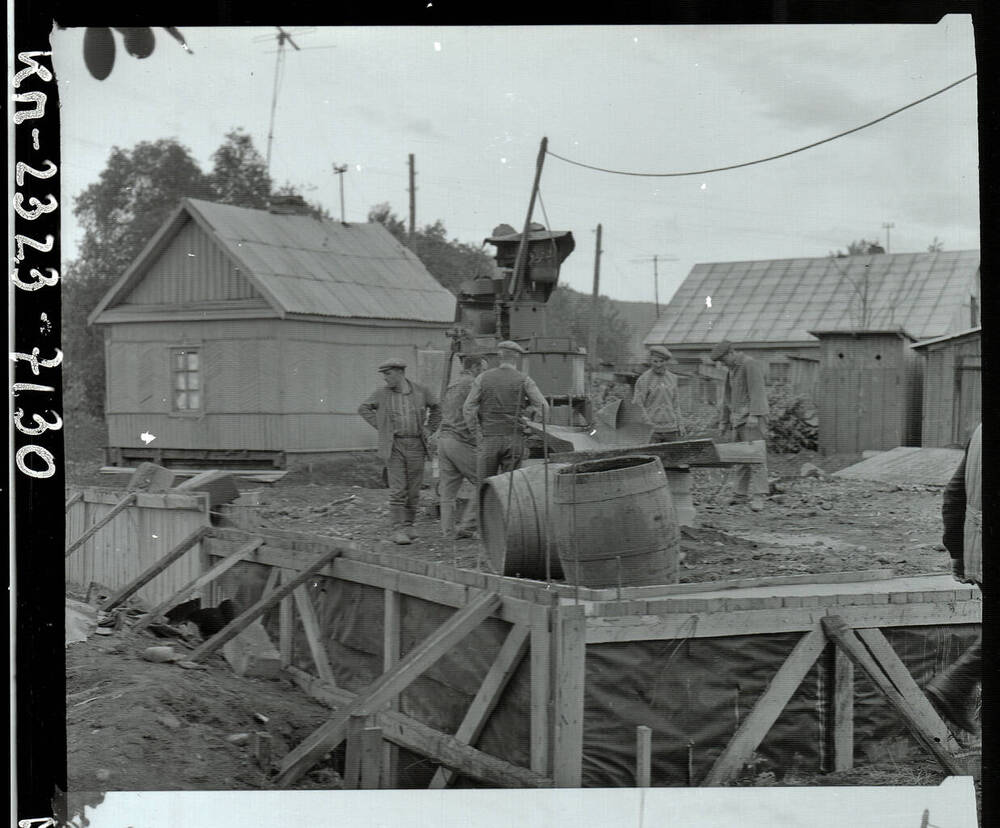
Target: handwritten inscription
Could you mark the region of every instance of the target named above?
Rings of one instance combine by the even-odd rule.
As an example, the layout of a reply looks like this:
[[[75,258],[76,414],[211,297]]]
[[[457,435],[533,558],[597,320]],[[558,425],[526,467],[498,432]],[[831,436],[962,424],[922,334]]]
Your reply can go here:
[[[18,188],[11,200],[16,217],[13,236],[15,265],[9,278],[18,290],[32,293],[57,285],[60,279],[53,235],[33,233],[22,223],[36,221],[43,217],[56,218],[59,204],[55,193],[44,191],[50,187],[58,192],[58,166],[49,159],[16,158],[14,179]],[[13,89],[11,115],[15,127],[44,117],[48,96],[45,85],[53,82],[54,74],[50,66],[51,51],[20,51],[17,56],[16,72],[11,79]],[[15,397],[23,396],[13,415],[14,428],[21,434],[35,436],[62,429],[63,423],[60,413],[48,408],[41,413],[32,410],[30,394],[54,393],[55,385],[14,381],[10,389]],[[56,471],[55,457],[43,445],[22,445],[15,454],[17,468],[22,474],[35,478],[51,477]],[[27,363],[33,376],[40,376],[42,371],[57,368],[63,361],[63,353],[56,347],[52,357],[42,358],[39,346],[14,350],[9,357],[15,364]],[[31,148],[38,152],[42,145],[43,121],[31,128]],[[18,825],[55,824],[52,820],[22,820]],[[42,192],[31,192],[34,187],[42,187]],[[17,104],[26,104],[31,108],[18,108]],[[58,303],[57,292],[51,300]]]

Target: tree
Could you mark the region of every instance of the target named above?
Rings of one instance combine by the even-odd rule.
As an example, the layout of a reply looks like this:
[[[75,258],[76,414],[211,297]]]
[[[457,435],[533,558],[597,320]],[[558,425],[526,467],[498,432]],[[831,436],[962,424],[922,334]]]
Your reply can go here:
[[[104,372],[103,331],[86,325],[88,315],[118,277],[127,269],[184,196],[255,208],[266,208],[272,182],[250,136],[238,129],[230,132],[212,157],[213,169],[207,175],[193,158],[188,148],[171,138],[139,143],[130,149],[113,148],[101,176],[75,199],[74,212],[84,231],[78,257],[67,264],[62,282],[64,373],[64,410],[103,416]],[[296,194],[293,186],[285,185],[286,194]],[[314,213],[323,208],[309,205]]]
[[[927,251],[932,253],[941,252],[944,250],[944,243],[935,236],[932,242],[927,246]]]
[[[620,364],[628,360],[629,329],[626,322],[621,318],[613,300],[602,295],[597,298],[596,319],[592,306],[592,297],[559,284],[552,293],[546,306],[546,335],[554,337],[572,337],[578,345],[588,343],[591,327],[596,324],[598,332],[596,346],[598,361]]]
[[[444,223],[440,219],[415,231],[413,242],[413,251],[436,280],[453,293],[457,294],[460,284],[466,280],[490,275],[494,268],[493,260],[482,248],[453,239],[449,241]],[[388,203],[381,203],[371,208],[368,214],[368,221],[383,224],[402,244],[409,246],[408,230],[403,220],[394,213]]]
[[[838,249],[836,252],[829,252],[829,257],[842,258],[858,255],[870,255],[883,254],[887,251],[876,241],[869,241],[862,239],[848,244],[846,253]]]
[[[268,200],[273,188],[272,181],[263,158],[253,145],[252,138],[246,133],[239,129],[228,132],[225,141],[212,156],[213,170],[209,177],[209,182],[215,194],[216,200],[222,203],[262,209],[268,207]]]

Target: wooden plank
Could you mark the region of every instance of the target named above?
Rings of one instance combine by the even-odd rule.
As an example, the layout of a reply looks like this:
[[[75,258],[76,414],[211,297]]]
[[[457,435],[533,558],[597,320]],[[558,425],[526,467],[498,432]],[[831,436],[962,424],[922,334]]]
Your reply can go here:
[[[320,679],[334,683],[334,677],[322,639],[321,631],[310,596],[304,584],[295,589],[293,593],[296,605],[301,619],[312,658],[315,665]]]
[[[455,734],[455,739],[468,744],[475,744],[499,701],[504,690],[527,650],[531,627],[527,625],[515,625],[509,632],[497,656],[486,675],[463,720]],[[455,775],[448,769],[441,766],[436,772],[429,785],[430,789],[446,788],[453,780]]]
[[[647,788],[651,786],[651,728],[640,724],[636,729],[636,783],[637,787]]]
[[[65,551],[65,557],[69,557],[72,553],[83,545],[88,539],[92,537],[103,527],[112,521],[119,514],[131,505],[136,502],[137,497],[137,493],[129,493],[115,503],[114,507],[105,514],[79,537],[68,546]]]
[[[582,765],[585,679],[586,623],[583,607],[557,607],[552,614],[552,639],[555,663],[553,672],[551,725],[553,729],[552,750],[553,780],[557,787],[580,787],[582,783]]]
[[[178,604],[182,603],[192,597],[193,593],[210,583],[230,569],[242,560],[264,542],[259,538],[241,547],[200,576],[189,582],[179,590],[156,606],[140,621],[132,628],[137,632],[143,630],[159,616],[164,614]]]
[[[316,559],[312,565],[301,571],[292,579],[268,595],[263,595],[260,600],[241,614],[220,631],[203,643],[188,656],[188,660],[196,661],[210,654],[234,637],[267,610],[307,580],[315,575],[317,571],[334,559],[340,553],[340,549],[334,549]]]
[[[854,665],[841,649],[835,647],[834,652],[832,700],[832,726],[833,770],[838,771],[850,770],[853,766],[854,744]]]
[[[621,590],[621,599],[645,599],[682,594],[774,586],[847,583],[860,583],[887,580],[897,577],[893,569],[884,568],[867,570],[795,575],[765,576],[741,579],[636,587],[626,587]],[[580,588],[578,597],[590,601],[619,601],[618,590]]]
[[[775,722],[826,645],[826,637],[822,628],[816,626],[803,636],[774,676],[763,694],[740,725],[733,737],[716,760],[702,784],[704,786],[714,786],[726,784],[741,770]]]
[[[702,439],[650,444],[627,448],[599,449],[590,449],[557,453],[550,456],[550,462],[565,463],[572,463],[590,460],[630,456],[638,454],[658,456],[665,467],[719,465],[721,461],[715,443],[710,439]]]
[[[119,591],[110,597],[102,609],[106,611],[118,606],[143,586],[165,570],[201,540],[206,531],[206,527],[198,527],[165,555],[155,563],[144,571]]]
[[[855,664],[866,672],[875,686],[886,698],[894,709],[899,713],[918,740],[923,743],[945,769],[952,775],[963,775],[964,767],[944,746],[944,742],[935,732],[940,719],[936,722],[923,715],[923,710],[912,706],[900,693],[886,674],[878,660],[865,647],[852,629],[839,616],[833,615],[823,619],[822,625],[827,635]]]
[[[375,714],[434,664],[459,641],[463,639],[500,605],[500,597],[494,593],[484,593],[457,612],[409,653],[391,670],[379,677],[346,709],[315,731],[285,757],[275,782],[280,786],[288,786],[315,764],[322,755],[336,747],[344,739],[346,723],[352,714]]]
[[[81,491],[74,491],[66,501],[65,506],[65,510],[67,514],[73,505],[83,499],[83,495]]]
[[[374,721],[374,717],[365,715],[353,715],[347,718],[346,727],[346,735],[345,762],[343,780],[343,789],[348,790],[353,790],[360,787],[362,758],[362,731]]]
[[[277,587],[280,581],[281,573],[280,568],[271,568],[261,594],[268,594]]]
[[[282,667],[287,667],[292,664],[294,637],[294,605],[292,596],[286,596],[280,601],[279,616],[279,650]],[[290,571],[275,567],[275,571],[280,572],[279,583],[283,583],[291,577]]]
[[[550,775],[549,764],[549,728],[550,706],[552,691],[550,617],[553,611],[543,606],[533,606],[531,613],[530,641],[530,765],[532,770],[541,775]]]
[[[401,638],[401,595],[397,590],[385,589],[383,593],[383,673],[395,667],[400,658]],[[382,761],[383,787],[390,789],[397,787],[398,781],[398,748],[387,740],[384,744]],[[397,696],[391,700],[389,707],[394,710],[399,710],[399,697]]]
[[[470,778],[503,788],[551,788],[552,780],[478,750],[399,712],[386,710],[376,715],[376,722],[383,732],[383,738]],[[338,710],[347,709],[357,697],[347,691],[330,687],[304,671],[291,666],[286,672],[309,696]]]
[[[360,787],[364,790],[372,790],[379,789],[382,770],[381,765],[383,754],[383,737],[381,728],[374,726],[368,726],[361,731],[361,770]]]
[[[957,753],[961,747],[945,723],[880,630],[873,628],[855,629],[855,634],[860,638],[904,700],[917,712],[925,726],[937,743],[941,744],[949,753]]]
[[[766,442],[762,440],[754,440],[741,442],[716,444],[715,447],[721,463],[726,464],[761,463],[766,461]]]
[[[810,630],[834,608],[821,606],[804,606],[765,610],[752,610],[663,615],[608,617],[588,617],[587,622],[587,644],[593,643],[729,636]],[[967,624],[982,622],[982,600],[933,603],[879,604],[835,607],[835,612],[853,628]]]

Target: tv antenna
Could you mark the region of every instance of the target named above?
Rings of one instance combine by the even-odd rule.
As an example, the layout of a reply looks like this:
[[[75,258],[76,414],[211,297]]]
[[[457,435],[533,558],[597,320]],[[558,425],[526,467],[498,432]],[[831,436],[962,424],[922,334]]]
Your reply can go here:
[[[269,174],[271,160],[274,128],[276,108],[281,72],[284,63],[285,43],[289,43],[296,51],[300,51],[300,47],[295,42],[291,34],[279,26],[276,26],[277,51],[270,116],[270,120],[267,143],[266,160],[266,168]]]

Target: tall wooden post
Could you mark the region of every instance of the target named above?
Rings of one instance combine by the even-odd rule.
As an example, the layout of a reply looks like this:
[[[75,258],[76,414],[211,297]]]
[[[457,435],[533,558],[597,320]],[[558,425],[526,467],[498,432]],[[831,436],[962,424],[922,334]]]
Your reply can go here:
[[[528,209],[515,262],[515,266],[510,287],[509,299],[514,299],[519,291],[524,280],[524,274],[527,257],[528,243],[528,238],[535,200],[537,195],[542,169],[547,148],[547,137],[542,137],[536,163],[536,169],[530,197]],[[504,331],[502,336],[506,339],[510,331]]]
[[[412,251],[414,247],[415,229],[415,169],[414,154],[410,153],[408,157],[409,175],[409,226],[408,245]]]
[[[577,605],[555,607],[552,611],[552,632],[553,668],[551,725],[553,729],[552,774],[555,787],[579,788],[582,784],[582,772],[586,631],[585,607]]]
[[[399,662],[401,641],[401,595],[397,590],[385,589],[383,592],[384,600],[383,633],[383,672],[387,672]],[[387,741],[383,743],[382,772],[382,787],[391,789],[398,786],[398,748]],[[399,699],[398,694],[389,704],[390,709],[399,711]]]
[[[596,239],[593,286],[591,308],[590,329],[588,339],[588,361],[592,372],[598,368],[597,355],[597,328],[600,264],[602,229],[602,225],[598,224],[596,230]]]

